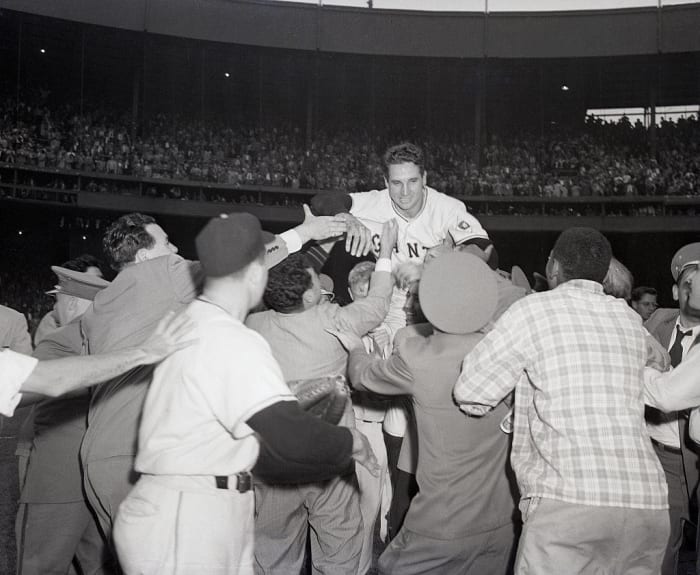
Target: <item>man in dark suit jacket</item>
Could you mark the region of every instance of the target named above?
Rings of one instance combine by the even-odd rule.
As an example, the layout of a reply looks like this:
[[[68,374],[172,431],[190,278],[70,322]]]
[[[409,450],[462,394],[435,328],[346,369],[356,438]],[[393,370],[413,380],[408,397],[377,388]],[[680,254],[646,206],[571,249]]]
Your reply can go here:
[[[689,500],[698,488],[699,474],[698,468],[700,447],[690,440],[688,433],[688,423],[687,414],[683,412],[664,414],[650,408],[647,411],[648,428],[651,439],[665,472],[668,486],[671,521],[671,533],[662,569],[662,575],[676,575],[678,555],[682,542],[684,521],[690,521]],[[645,323],[646,329],[670,352],[672,365],[677,365],[685,357],[700,335],[700,311],[690,300],[691,287],[690,280],[700,265],[700,242],[683,246],[673,257],[671,271],[674,279],[673,298],[680,303],[678,309],[663,308],[656,311]]]
[[[434,330],[430,335],[397,336],[392,356],[386,360],[367,354],[360,339],[348,331],[332,331],[349,351],[348,373],[354,388],[389,396],[409,395],[413,404],[417,428],[417,480],[420,490],[411,502],[401,529],[379,558],[379,572],[385,575],[465,574],[500,575],[510,572],[519,523],[514,496],[517,492],[509,462],[511,439],[504,426],[509,418],[509,402],[500,402],[490,414],[482,418],[466,417],[455,404],[453,391],[464,357],[484,336],[480,331],[492,318],[498,303],[498,286],[495,275],[485,263],[472,254],[448,253],[441,256],[427,266],[420,281],[419,296],[423,313]]]

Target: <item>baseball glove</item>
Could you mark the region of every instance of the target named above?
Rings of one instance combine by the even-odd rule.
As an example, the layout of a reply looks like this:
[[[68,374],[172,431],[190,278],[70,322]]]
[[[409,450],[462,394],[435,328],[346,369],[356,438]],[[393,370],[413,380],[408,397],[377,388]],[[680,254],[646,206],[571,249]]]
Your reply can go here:
[[[311,414],[320,418],[331,424],[337,424],[340,420],[344,413],[346,404],[349,398],[350,392],[343,375],[336,376],[289,381],[288,386],[297,397],[300,407]]]

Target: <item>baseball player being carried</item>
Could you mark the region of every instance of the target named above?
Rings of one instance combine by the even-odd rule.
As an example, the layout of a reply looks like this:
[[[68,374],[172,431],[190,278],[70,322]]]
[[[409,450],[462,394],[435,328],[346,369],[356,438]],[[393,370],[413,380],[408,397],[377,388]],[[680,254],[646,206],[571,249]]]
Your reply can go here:
[[[468,212],[463,202],[439,192],[427,185],[427,175],[423,153],[420,147],[410,143],[402,143],[388,148],[383,157],[383,169],[386,188],[379,190],[349,194],[323,193],[316,195],[311,202],[312,210],[318,215],[334,215],[348,211],[347,220],[349,228],[346,238],[347,251],[354,254],[373,252],[378,254],[383,222],[396,218],[398,225],[398,237],[397,246],[392,258],[393,268],[407,261],[422,263],[428,250],[452,238],[458,243],[474,242],[483,250],[491,244],[486,232],[477,219]],[[405,325],[405,292],[395,289],[386,323],[392,334]]]

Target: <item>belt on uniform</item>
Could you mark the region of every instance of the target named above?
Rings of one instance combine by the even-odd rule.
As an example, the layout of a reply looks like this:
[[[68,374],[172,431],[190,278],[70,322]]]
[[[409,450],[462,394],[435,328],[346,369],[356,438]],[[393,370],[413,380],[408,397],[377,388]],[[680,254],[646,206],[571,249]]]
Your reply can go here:
[[[246,493],[252,489],[252,475],[248,472],[240,472],[235,474],[236,482],[236,490],[240,493]],[[229,476],[215,476],[215,481],[217,489],[221,489],[225,490],[229,489]]]
[[[651,440],[653,444],[654,444],[656,448],[666,452],[678,455],[682,453],[681,449],[678,447],[674,447],[666,445],[652,438]]]

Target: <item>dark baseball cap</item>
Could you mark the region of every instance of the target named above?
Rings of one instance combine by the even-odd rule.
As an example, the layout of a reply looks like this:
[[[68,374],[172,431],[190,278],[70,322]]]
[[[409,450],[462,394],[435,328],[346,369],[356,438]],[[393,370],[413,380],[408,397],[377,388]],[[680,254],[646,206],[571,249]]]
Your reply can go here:
[[[284,259],[288,253],[285,245],[280,245],[273,234],[262,230],[260,222],[256,216],[245,212],[223,214],[210,220],[198,234],[195,241],[197,253],[206,277],[222,277],[239,271],[264,254],[266,267],[270,268]]]

